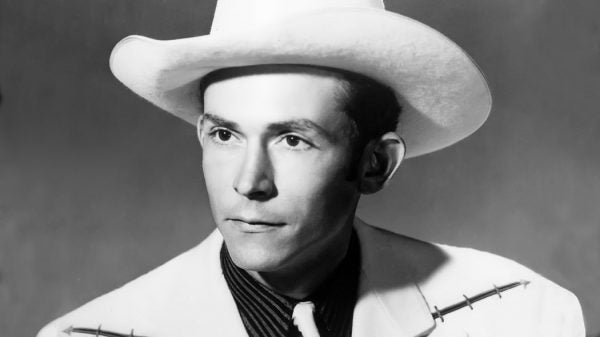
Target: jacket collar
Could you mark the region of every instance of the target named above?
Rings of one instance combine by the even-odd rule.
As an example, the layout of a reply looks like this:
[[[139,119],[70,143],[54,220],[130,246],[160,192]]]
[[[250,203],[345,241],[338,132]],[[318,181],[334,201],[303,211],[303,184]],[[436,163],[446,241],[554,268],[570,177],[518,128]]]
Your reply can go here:
[[[355,224],[361,247],[361,272],[359,286],[359,295],[354,313],[353,326],[353,337],[382,336],[413,337],[427,335],[436,327],[428,306],[415,280],[417,272],[410,256],[415,254],[410,249],[411,239],[372,227],[357,219]],[[209,239],[211,248],[210,266],[213,286],[212,285],[213,311],[208,315],[219,315],[206,321],[203,330],[213,332],[206,335],[233,336],[247,336],[234,302],[225,282],[219,262],[218,253],[223,239],[216,230]],[[222,324],[222,317],[236,317],[230,320],[228,324]]]
[[[355,225],[361,245],[362,263],[362,272],[358,299],[354,315],[353,336],[363,337],[370,336],[388,336],[411,337],[428,335],[435,327],[435,323],[428,306],[415,280],[418,273],[411,257],[415,252],[410,249],[413,243],[411,239],[379,229],[372,227],[357,219]]]

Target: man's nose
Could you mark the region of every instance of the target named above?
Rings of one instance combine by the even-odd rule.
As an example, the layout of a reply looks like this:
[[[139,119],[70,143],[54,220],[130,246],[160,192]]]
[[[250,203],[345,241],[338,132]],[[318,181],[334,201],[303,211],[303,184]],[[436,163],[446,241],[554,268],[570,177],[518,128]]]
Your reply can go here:
[[[254,144],[248,147],[242,164],[234,182],[234,190],[239,194],[254,200],[267,200],[275,196],[277,192],[274,182],[272,165],[267,151],[262,145]]]

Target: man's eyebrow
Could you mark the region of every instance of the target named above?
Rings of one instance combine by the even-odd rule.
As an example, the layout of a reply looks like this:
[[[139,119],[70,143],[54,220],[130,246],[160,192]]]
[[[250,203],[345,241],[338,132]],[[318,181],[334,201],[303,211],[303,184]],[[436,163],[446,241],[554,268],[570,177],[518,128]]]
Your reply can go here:
[[[296,130],[309,131],[314,131],[323,136],[329,140],[333,140],[335,137],[329,132],[317,124],[312,121],[308,119],[295,119],[269,124],[268,129],[273,132],[290,131]]]
[[[203,122],[208,121],[216,125],[217,126],[219,126],[234,130],[238,130],[239,128],[238,124],[232,121],[227,120],[218,116],[214,115],[210,113],[204,113],[202,119],[203,117]]]
[[[293,119],[279,122],[271,123],[267,126],[267,130],[274,133],[281,132],[298,130],[299,131],[313,131],[331,141],[335,140],[334,135],[309,119]],[[239,125],[234,122],[215,115],[207,112],[203,114],[203,122],[208,121],[217,126],[224,127],[233,130],[239,130]]]

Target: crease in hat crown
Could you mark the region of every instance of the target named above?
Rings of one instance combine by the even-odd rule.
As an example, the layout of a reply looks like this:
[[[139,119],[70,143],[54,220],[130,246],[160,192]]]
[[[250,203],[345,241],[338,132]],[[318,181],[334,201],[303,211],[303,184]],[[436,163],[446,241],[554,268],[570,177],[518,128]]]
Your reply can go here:
[[[365,8],[386,9],[382,0],[218,0],[211,28],[210,34],[239,33],[248,28],[265,25],[274,20],[297,13],[319,9],[328,8],[346,8],[350,7],[357,8]]]

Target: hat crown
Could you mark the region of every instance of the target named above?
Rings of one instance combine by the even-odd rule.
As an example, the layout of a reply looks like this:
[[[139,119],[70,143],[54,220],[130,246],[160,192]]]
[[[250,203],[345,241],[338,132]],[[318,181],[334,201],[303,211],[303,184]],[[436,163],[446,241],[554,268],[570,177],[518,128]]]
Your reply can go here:
[[[249,28],[267,24],[271,21],[287,16],[306,11],[315,10],[320,8],[343,7],[368,8],[385,9],[383,0],[219,0],[217,3],[214,17],[211,29],[211,34],[232,33],[237,33],[242,32]]]

